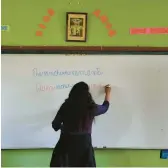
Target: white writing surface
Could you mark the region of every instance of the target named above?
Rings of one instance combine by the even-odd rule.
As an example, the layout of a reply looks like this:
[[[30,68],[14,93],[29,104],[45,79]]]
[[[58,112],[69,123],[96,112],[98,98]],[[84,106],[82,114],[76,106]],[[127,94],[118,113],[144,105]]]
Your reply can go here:
[[[76,82],[83,81],[89,84],[91,92],[96,103],[102,104],[104,98],[103,87],[106,84],[112,84],[112,98],[110,104],[110,108],[106,114],[97,117],[93,125],[92,134],[94,147],[125,148],[152,148],[159,149],[168,147],[168,57],[166,56],[128,55],[120,56],[122,55],[97,56],[93,55],[82,57],[78,57],[59,55],[2,55],[2,148],[49,148],[54,147],[59,137],[60,132],[54,132],[51,126],[51,123],[57,112],[60,106],[67,97],[70,90]]]

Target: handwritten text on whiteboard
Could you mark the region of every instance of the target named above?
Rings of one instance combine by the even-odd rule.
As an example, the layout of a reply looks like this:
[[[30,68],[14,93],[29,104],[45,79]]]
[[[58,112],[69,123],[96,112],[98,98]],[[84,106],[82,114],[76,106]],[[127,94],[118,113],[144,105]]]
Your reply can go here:
[[[103,72],[101,72],[99,68],[98,68],[91,70],[92,69],[86,70],[61,70],[55,69],[57,70],[48,71],[46,70],[42,71],[36,68],[35,68],[31,71],[33,71],[33,76],[38,77],[42,77],[57,76],[99,76],[103,74]]]

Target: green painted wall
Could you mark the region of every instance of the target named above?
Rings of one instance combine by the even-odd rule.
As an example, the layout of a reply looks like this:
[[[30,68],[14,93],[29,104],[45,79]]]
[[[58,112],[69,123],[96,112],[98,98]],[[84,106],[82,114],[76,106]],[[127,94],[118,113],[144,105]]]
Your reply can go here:
[[[97,166],[104,167],[111,167],[115,166],[126,167],[130,167],[134,166],[138,167],[149,167],[147,166],[156,167],[168,167],[168,160],[160,160],[159,157],[160,154],[158,150],[118,150],[114,149],[116,150],[96,150],[96,156]],[[42,149],[40,150],[8,150],[2,151],[2,166],[11,167],[45,167],[49,166],[50,159],[51,157],[52,151],[48,149]]]
[[[98,0],[2,0],[2,24],[10,25],[10,32],[2,32],[2,45],[62,45],[64,46],[69,45],[82,45],[125,46],[168,46],[168,35],[135,35],[133,36],[129,34],[129,28],[134,27],[168,27],[168,23],[167,19],[168,13],[168,0]],[[65,42],[65,22],[66,24],[65,13],[69,11],[70,12],[88,12],[88,39],[87,43],[71,43]],[[100,9],[103,14],[107,15],[111,24],[113,25],[113,29],[117,31],[116,36],[110,38],[106,29],[99,19],[98,19],[92,14],[95,9]],[[44,31],[44,37],[36,37],[35,34],[36,30],[38,30],[38,24],[42,23],[42,17],[47,15],[47,8],[53,8],[56,13],[52,18],[50,22],[46,24],[47,28]]]
[[[60,45],[64,46],[69,45],[83,45],[122,46],[168,46],[168,35],[151,35],[129,36],[129,27],[168,27],[168,23],[166,19],[168,15],[168,1],[166,0],[105,0],[37,0],[2,0],[2,24],[6,25],[10,25],[10,30],[6,32],[2,32],[2,45]],[[160,150],[126,150],[122,149],[114,150],[96,150],[96,158],[98,166],[158,166],[168,166],[168,160],[160,160]],[[2,166],[15,167],[21,166],[30,167],[44,167],[49,165],[52,150],[48,149],[34,149],[29,150],[2,150]],[[65,37],[65,12],[69,12],[86,12],[89,14],[88,19],[88,41],[85,43],[68,43],[64,41]],[[92,13],[95,9],[101,9],[102,13],[107,15],[113,27],[117,32],[116,36],[110,38],[105,27]],[[38,28],[38,24],[42,23],[42,17],[47,15],[47,8],[53,8],[56,13],[52,18],[50,22],[46,24],[47,28],[43,31],[44,33],[43,37],[36,37],[35,33]]]

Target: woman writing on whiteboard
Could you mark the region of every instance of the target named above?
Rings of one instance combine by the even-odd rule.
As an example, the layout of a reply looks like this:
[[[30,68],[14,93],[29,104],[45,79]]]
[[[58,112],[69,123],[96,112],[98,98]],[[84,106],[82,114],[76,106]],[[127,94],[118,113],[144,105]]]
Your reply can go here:
[[[100,115],[106,113],[109,107],[110,95],[111,89],[109,85],[105,86],[105,97],[104,101],[102,105],[97,105],[94,101],[89,91],[89,87],[85,82],[80,82],[75,84],[71,90],[68,97],[62,105],[52,123],[52,126],[55,131],[61,130],[61,135],[59,140],[53,152],[50,164],[50,167],[96,167],[94,152],[92,145],[91,135],[92,125],[95,117]]]

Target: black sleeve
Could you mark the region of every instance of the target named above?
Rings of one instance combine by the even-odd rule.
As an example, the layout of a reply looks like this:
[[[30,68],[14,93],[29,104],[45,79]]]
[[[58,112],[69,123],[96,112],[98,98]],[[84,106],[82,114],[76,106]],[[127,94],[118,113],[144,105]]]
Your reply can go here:
[[[64,109],[64,105],[62,105],[58,111],[53,121],[52,122],[52,127],[55,131],[59,131],[57,130],[61,129],[62,125],[62,116]]]

